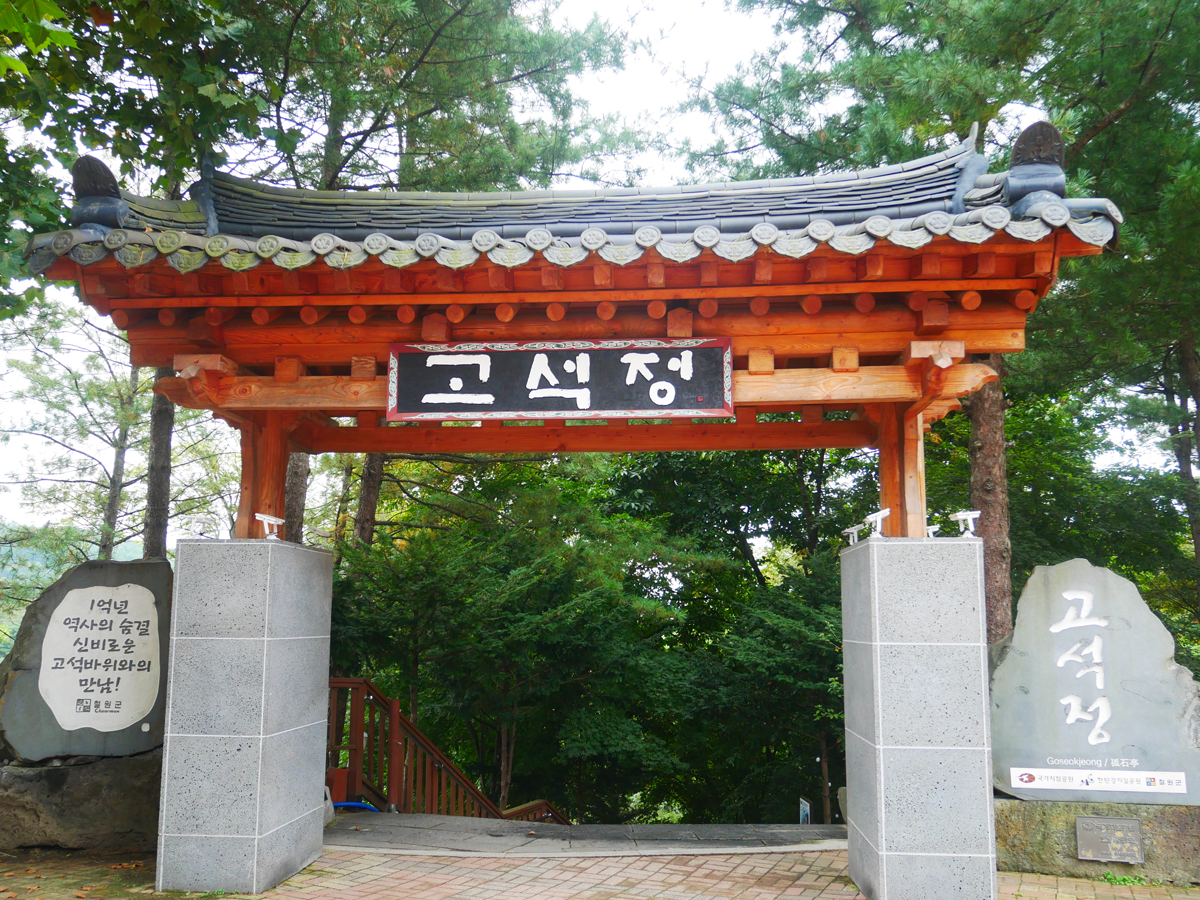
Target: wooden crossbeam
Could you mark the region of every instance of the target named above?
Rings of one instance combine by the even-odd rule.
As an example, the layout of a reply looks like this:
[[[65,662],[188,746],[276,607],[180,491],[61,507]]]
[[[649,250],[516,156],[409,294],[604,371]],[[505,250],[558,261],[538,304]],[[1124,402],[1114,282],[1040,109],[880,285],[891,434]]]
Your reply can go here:
[[[822,282],[815,288],[794,284],[752,284],[732,286],[684,287],[659,287],[605,290],[598,298],[595,289],[467,292],[454,293],[453,302],[466,305],[494,305],[500,303],[543,305],[551,303],[594,303],[604,299],[614,302],[645,303],[652,300],[683,301],[711,298],[718,300],[743,300],[756,296],[771,298],[797,297],[810,292],[825,296],[843,295],[852,298],[863,292],[863,284],[856,278],[848,281]],[[245,308],[289,306],[374,306],[421,305],[446,306],[448,298],[441,293],[323,293],[314,295],[285,293],[258,295],[188,295],[118,298],[111,298],[112,307],[127,309],[172,307],[222,307]],[[922,279],[920,289],[931,293],[969,288],[978,291],[1005,291],[1038,290],[1037,277],[1030,276],[965,280],[961,278]],[[870,291],[874,294],[911,292],[912,280],[870,281]]]
[[[747,357],[752,349],[771,349],[778,365],[790,358],[827,359],[838,348],[853,347],[863,357],[872,356],[895,357],[903,353],[913,338],[913,331],[874,331],[851,333],[777,334],[733,337],[734,358]],[[237,335],[231,335],[223,351],[236,357],[242,366],[272,366],[282,350],[299,356],[310,367],[321,365],[346,365],[354,356],[371,355],[386,360],[389,340],[367,336],[353,341],[351,334],[329,335],[326,340],[303,344],[290,341],[282,345],[264,342],[243,343]],[[967,353],[978,354],[1019,352],[1025,348],[1024,326],[972,329],[948,329],[937,337],[963,341]],[[135,339],[131,343],[131,357],[135,366],[169,366],[174,356],[181,353],[201,354],[202,349],[183,341],[157,338],[150,340]],[[393,339],[399,342],[419,340],[419,333]],[[455,332],[452,339],[475,340]],[[700,328],[694,328],[693,335],[706,337]],[[650,334],[643,337],[658,337],[662,334]],[[605,337],[587,336],[588,340]]]
[[[289,381],[263,376],[226,376],[210,370],[200,392],[193,383],[198,379],[164,378],[154,388],[180,406],[237,411],[312,410],[350,414],[362,410],[385,410],[387,383],[385,375],[368,380],[347,376],[308,376]],[[743,371],[733,372],[733,403],[748,404],[767,409],[818,403],[842,404],[916,402],[926,393],[920,370],[915,367],[875,366],[844,373],[828,369],[778,369],[769,379]],[[943,390],[935,397],[960,397],[997,378],[995,371],[984,365],[956,365],[947,375]]]
[[[698,337],[732,337],[734,357],[745,357],[752,348],[772,349],[776,359],[828,357],[835,347],[857,347],[862,356],[901,354],[916,335],[917,313],[898,303],[878,304],[869,315],[847,308],[809,315],[797,306],[773,308],[761,317],[745,308],[720,308],[712,318],[692,317],[693,334]],[[296,355],[309,365],[347,365],[353,356],[370,355],[385,359],[390,342],[421,341],[422,323],[397,321],[394,316],[376,317],[361,325],[329,318],[314,325],[304,325],[293,315],[261,326],[241,315],[221,325],[223,345],[220,352],[247,366],[273,365],[276,355]],[[570,309],[561,322],[550,321],[542,311],[523,311],[507,321],[475,315],[459,325],[448,324],[449,339],[472,341],[659,338],[666,335],[667,322],[647,316],[644,309],[622,307],[608,320],[600,319],[592,309]],[[967,353],[1019,352],[1025,345],[1025,311],[1001,301],[990,301],[974,311],[951,305],[945,330],[936,336],[941,341],[963,341]],[[132,325],[128,333],[134,365],[167,366],[177,353],[211,354],[212,350],[191,341],[185,325],[163,325],[158,317],[149,317]]]
[[[686,425],[615,425],[471,427],[431,427],[411,426],[371,428],[301,426],[291,435],[294,442],[311,452],[472,453],[627,452],[683,450],[747,450],[859,448],[873,446],[876,428],[867,420],[807,423],[798,422],[749,424],[706,423]]]

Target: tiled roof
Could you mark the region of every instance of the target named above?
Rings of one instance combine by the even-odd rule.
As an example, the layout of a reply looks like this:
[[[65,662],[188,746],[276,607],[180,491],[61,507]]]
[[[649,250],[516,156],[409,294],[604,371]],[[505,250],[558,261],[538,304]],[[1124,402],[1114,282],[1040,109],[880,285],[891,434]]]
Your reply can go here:
[[[882,240],[913,250],[944,234],[957,241],[980,244],[1002,231],[1020,240],[1037,241],[1063,226],[1093,246],[1110,243],[1122,216],[1109,200],[1063,200],[1065,179],[1058,163],[1024,164],[1005,173],[986,175],[986,160],[974,150],[975,129],[967,140],[946,151],[903,164],[821,176],[669,187],[465,193],[318,191],[284,189],[207,171],[184,202],[159,200],[116,191],[115,178],[106,197],[78,197],[71,230],[35,237],[27,249],[32,271],[43,271],[65,252],[85,266],[114,252],[126,266],[140,265],[162,253],[179,272],[193,271],[214,258],[233,270],[249,269],[266,259],[291,270],[323,258],[334,268],[351,268],[376,255],[387,265],[403,267],[428,256],[453,269],[471,265],[484,253],[495,264],[512,268],[530,262],[538,254],[553,264],[570,267],[595,253],[608,262],[627,265],[653,246],[664,259],[683,263],[710,247],[716,255],[737,262],[766,247],[787,257],[803,257],[825,244],[837,252],[860,255]],[[96,176],[96,162],[91,160],[87,175]]]

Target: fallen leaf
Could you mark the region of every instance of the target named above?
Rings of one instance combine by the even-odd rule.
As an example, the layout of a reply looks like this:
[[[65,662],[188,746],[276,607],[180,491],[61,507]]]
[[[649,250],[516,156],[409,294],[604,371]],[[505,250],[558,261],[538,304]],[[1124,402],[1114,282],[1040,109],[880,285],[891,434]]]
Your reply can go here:
[[[78,892],[74,895],[78,898],[85,898],[87,897],[86,893]]]

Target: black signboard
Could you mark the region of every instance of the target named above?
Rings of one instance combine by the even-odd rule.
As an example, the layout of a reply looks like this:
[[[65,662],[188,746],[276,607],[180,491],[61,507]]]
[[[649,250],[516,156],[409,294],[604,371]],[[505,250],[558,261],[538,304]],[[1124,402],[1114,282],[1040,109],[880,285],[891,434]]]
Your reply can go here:
[[[728,417],[733,415],[731,339],[678,338],[633,340],[419,343],[390,345],[387,419],[398,421]]]
[[[1077,842],[1077,857],[1082,860],[1089,860],[1140,864],[1145,863],[1140,820],[1135,818],[1076,816]]]

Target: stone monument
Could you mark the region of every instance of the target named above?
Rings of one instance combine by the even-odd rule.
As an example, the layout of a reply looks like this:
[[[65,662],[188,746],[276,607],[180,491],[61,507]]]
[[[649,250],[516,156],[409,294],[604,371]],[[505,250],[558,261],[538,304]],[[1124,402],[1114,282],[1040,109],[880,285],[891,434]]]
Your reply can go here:
[[[996,800],[998,856],[1005,869],[1077,877],[1100,877],[1106,870],[1187,885],[1200,880],[1200,698],[1191,672],[1175,663],[1173,638],[1128,580],[1079,558],[1059,565],[1036,568],[1019,601],[1014,634],[992,677],[993,782],[998,790],[1018,799]],[[1078,826],[1089,816],[1105,821],[1137,820],[1145,851],[1142,862],[1094,861],[1078,844]]]
[[[993,775],[996,788],[1021,799],[1200,806],[1200,696],[1190,671],[1174,662],[1174,639],[1128,580],[1080,558],[1054,566],[1036,568],[1021,596],[1011,645],[992,678]]]
[[[128,562],[91,561],[72,568],[27,608],[10,654],[0,663],[0,847],[47,845],[77,848],[152,847],[157,827],[157,797],[166,695],[167,649],[172,583],[171,567],[164,559]]]
[[[182,540],[176,547],[177,576],[171,637],[171,670],[164,751],[157,880],[157,890],[262,892],[311,863],[321,853],[324,819],[325,742],[327,726],[330,623],[333,559],[330,553],[278,540]]]
[[[849,856],[851,879],[870,900],[990,900],[997,893],[987,697],[987,658],[981,540],[974,538],[912,539],[872,536],[842,550],[842,589]]]

